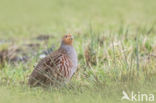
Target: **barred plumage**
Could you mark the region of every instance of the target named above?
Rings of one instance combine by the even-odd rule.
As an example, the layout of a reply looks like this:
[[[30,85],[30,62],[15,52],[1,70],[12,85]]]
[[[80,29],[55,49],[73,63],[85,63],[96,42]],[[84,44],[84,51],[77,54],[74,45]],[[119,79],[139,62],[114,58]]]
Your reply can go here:
[[[69,33],[68,35],[65,35],[62,41],[61,46],[58,50],[52,53],[48,56],[42,59],[35,68],[31,75],[30,75],[29,79],[29,83],[31,86],[42,85],[50,85],[61,84],[69,81],[71,78],[74,72],[76,71],[77,67],[77,57],[76,52],[72,45],[72,41],[73,41],[72,37]]]

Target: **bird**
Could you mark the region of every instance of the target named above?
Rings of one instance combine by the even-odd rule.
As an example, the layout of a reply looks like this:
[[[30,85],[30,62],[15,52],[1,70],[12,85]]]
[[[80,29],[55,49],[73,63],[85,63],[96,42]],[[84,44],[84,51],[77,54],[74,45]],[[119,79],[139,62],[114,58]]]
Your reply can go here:
[[[74,38],[73,37],[71,34],[67,34],[63,36],[60,47],[55,51],[46,56],[47,57],[42,58],[34,68],[34,69],[30,75],[28,80],[28,84],[32,87],[33,86],[55,86],[65,84],[67,84],[70,80],[75,72],[76,72],[78,63],[77,54],[75,49],[73,45]]]

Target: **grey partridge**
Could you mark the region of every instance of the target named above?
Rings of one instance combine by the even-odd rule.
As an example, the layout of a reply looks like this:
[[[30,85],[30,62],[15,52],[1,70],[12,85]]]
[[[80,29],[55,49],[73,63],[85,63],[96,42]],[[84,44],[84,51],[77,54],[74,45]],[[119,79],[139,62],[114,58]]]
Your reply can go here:
[[[78,61],[77,58],[77,54],[72,44],[73,44],[73,38],[71,34],[68,34],[64,36],[62,40],[61,45],[59,49],[53,52],[44,58],[40,60],[36,67],[34,69],[32,73],[29,77],[28,83],[30,86],[45,85],[56,85],[69,82],[70,79],[77,69],[77,65]]]

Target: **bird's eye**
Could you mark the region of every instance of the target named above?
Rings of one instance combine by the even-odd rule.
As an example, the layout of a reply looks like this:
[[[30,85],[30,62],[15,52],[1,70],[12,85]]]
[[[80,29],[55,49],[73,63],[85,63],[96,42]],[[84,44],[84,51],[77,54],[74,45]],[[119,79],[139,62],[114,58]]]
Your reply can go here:
[[[66,34],[65,38],[69,37],[67,36]]]

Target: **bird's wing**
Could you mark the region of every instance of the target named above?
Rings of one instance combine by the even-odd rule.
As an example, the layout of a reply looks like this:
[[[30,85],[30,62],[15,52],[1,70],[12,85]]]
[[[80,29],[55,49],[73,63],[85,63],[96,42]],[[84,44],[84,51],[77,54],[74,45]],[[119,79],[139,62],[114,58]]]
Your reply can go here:
[[[53,72],[57,74],[57,75],[61,75],[65,77],[68,77],[70,74],[70,70],[72,66],[72,63],[70,59],[67,55],[62,53],[58,51],[59,52],[54,53],[40,61],[40,62],[36,67],[37,69],[49,72]]]
[[[39,80],[39,82],[42,81],[46,81],[48,77],[48,79],[54,78],[52,79],[60,79],[58,78],[62,79],[62,77],[64,78],[68,78],[71,72],[72,64],[72,63],[69,57],[65,54],[60,51],[55,51],[57,52],[54,52],[48,56],[40,60],[40,61],[35,68],[30,77],[29,81],[30,83],[28,84],[31,84],[35,82],[37,80]]]
[[[59,76],[60,74],[65,77],[68,77],[70,74],[71,69],[72,65],[72,63],[69,57],[65,54],[61,53],[56,53],[58,54],[53,55],[51,59],[50,57],[51,64],[52,62],[51,67],[55,67],[51,69],[55,69],[55,72],[58,73]]]

